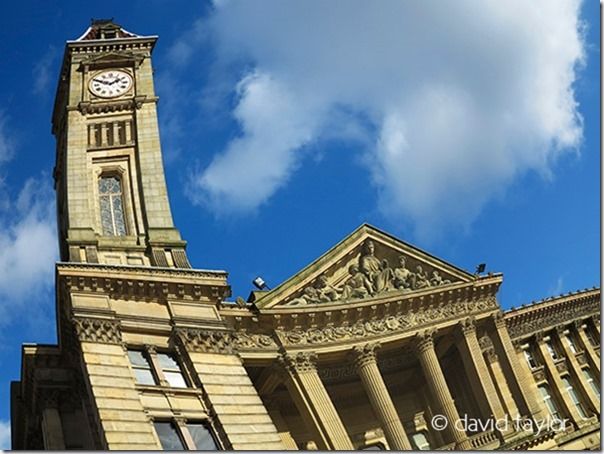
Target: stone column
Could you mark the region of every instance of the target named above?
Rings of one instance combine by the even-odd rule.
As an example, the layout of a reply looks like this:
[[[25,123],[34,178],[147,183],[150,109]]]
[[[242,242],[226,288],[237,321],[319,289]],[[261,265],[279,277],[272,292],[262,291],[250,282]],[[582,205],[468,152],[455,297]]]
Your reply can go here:
[[[569,329],[564,330],[560,329],[555,331],[564,352],[564,355],[567,359],[567,364],[570,364],[570,368],[569,372],[571,372],[575,379],[575,383],[579,386],[582,394],[586,397],[590,404],[592,410],[598,415],[600,411],[600,401],[594,393],[592,389],[587,382],[581,367],[580,366],[576,357],[576,354],[572,352],[568,343],[568,339],[566,338],[569,334]]]
[[[589,340],[585,331],[588,327],[584,321],[581,321],[575,324],[576,328],[579,337],[580,343],[582,347],[586,353],[589,359],[590,365],[595,373],[600,374],[600,357],[596,352],[592,344]]]
[[[520,411],[524,413],[524,416],[531,416],[537,420],[541,419],[547,414],[545,408],[538,402],[538,391],[528,366],[525,361],[519,361],[516,351],[511,341],[503,315],[500,311],[493,315],[494,334],[492,338],[505,375],[508,377],[510,389],[518,405]]]
[[[546,346],[542,335],[537,335],[537,344],[549,376],[551,380],[551,385],[550,389],[555,393],[558,393],[566,414],[578,425],[583,421],[583,419],[578,412],[561,380],[560,374],[558,369],[552,358],[550,353]]]
[[[379,348],[379,344],[367,344],[362,347],[354,347],[351,353],[354,362],[355,368],[362,382],[373,409],[380,422],[390,449],[399,451],[402,450],[411,450],[412,448],[378,367],[376,356],[376,349]]]
[[[455,443],[456,449],[473,449],[465,431],[457,430],[455,425],[460,419],[459,415],[447,384],[435,351],[432,332],[423,332],[418,335],[416,342],[416,351],[420,363],[432,397],[437,405],[437,411],[445,417],[448,423],[446,429],[450,437]]]
[[[354,447],[338,414],[318,374],[316,367],[316,355],[312,353],[300,353],[293,355],[282,353],[280,360],[286,373],[285,378],[285,384],[300,413],[314,437],[320,450],[353,450]]]
[[[505,418],[505,412],[494,385],[492,381],[477,338],[475,324],[473,319],[468,318],[461,321],[459,327],[458,340],[458,344],[465,370],[469,379],[478,402],[481,409],[483,418],[488,418],[492,417],[497,420],[501,420]]]

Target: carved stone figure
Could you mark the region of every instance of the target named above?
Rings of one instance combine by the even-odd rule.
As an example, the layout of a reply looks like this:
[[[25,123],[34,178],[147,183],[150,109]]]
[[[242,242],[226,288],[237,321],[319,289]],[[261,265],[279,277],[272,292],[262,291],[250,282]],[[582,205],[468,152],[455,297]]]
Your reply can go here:
[[[443,285],[451,283],[451,281],[447,279],[446,280],[442,278],[442,277],[437,270],[433,270],[431,279],[430,280],[430,284],[431,282],[432,286],[436,286]]]
[[[412,287],[412,274],[406,267],[406,259],[402,254],[399,258],[399,267],[395,268],[393,272],[393,284],[395,288],[402,290],[410,290]]]
[[[374,290],[372,282],[368,279],[366,275],[360,271],[358,265],[352,264],[349,268],[349,272],[351,276],[346,282],[343,289],[342,298],[364,298],[373,294]]]
[[[329,284],[326,275],[320,275],[315,283],[315,289],[317,290],[319,299],[322,302],[331,302],[336,301],[339,297],[338,291],[334,287]]]
[[[432,286],[431,285],[427,273],[423,271],[422,265],[417,265],[415,274],[414,275],[414,282],[413,289],[416,290]]]
[[[361,271],[369,280],[372,283],[375,293],[380,293],[387,290],[391,281],[392,275],[392,271],[388,265],[388,263],[381,262],[375,255],[375,246],[372,240],[368,240],[364,243],[362,253],[358,263]]]

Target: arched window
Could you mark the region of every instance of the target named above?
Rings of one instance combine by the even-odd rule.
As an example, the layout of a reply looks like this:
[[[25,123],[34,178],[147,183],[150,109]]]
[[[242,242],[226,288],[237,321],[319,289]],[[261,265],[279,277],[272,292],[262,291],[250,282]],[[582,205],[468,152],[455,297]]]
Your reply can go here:
[[[117,176],[109,175],[99,177],[99,190],[101,223],[103,235],[108,236],[126,236],[126,231],[125,218],[123,205],[122,188],[121,179]]]

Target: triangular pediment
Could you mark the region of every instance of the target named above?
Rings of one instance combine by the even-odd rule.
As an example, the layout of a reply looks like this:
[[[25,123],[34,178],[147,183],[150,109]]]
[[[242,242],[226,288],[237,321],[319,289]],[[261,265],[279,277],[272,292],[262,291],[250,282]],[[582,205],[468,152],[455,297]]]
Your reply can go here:
[[[400,293],[405,294],[456,283],[469,282],[475,279],[473,275],[427,253],[369,225],[364,224],[322,256],[298,273],[274,289],[259,296],[255,302],[258,308],[289,307],[293,308],[345,303],[373,298],[384,295]]]

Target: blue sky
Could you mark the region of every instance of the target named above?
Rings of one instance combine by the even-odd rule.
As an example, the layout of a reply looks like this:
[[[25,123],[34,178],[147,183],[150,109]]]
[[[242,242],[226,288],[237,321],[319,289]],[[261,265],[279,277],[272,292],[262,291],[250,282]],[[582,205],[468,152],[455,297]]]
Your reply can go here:
[[[77,38],[94,18],[112,17],[132,33],[160,35],[154,61],[166,174],[175,223],[188,243],[188,253],[194,267],[228,270],[234,294],[246,297],[257,274],[275,287],[366,221],[469,271],[483,261],[489,270],[505,273],[499,301],[505,309],[555,294],[600,285],[599,4],[595,1],[510,0],[506,2],[452,1],[452,8],[442,8],[442,2],[342,2],[232,1],[203,2],[177,1],[34,2],[26,0],[5,5],[0,22],[0,199],[0,447],[8,447],[9,381],[19,378],[20,346],[23,342],[55,342],[53,269],[57,254],[52,184],[55,144],[50,131],[50,117],[64,41]]]

